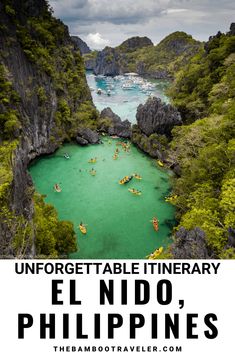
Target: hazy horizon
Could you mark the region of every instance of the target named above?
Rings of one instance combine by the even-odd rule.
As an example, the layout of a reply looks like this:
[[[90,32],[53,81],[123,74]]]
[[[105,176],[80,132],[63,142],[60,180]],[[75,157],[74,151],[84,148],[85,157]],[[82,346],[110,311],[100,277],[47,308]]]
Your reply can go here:
[[[118,45],[128,38],[135,36],[147,36],[156,44],[169,34],[176,31],[183,31],[191,35],[196,39],[202,41],[208,40],[209,36],[216,34],[219,31],[224,32],[228,31],[231,23],[235,21],[235,2],[228,0],[221,1],[217,0],[154,0],[136,0],[121,0],[114,2],[107,0],[48,0],[54,11],[54,15],[62,20],[69,28],[70,34],[78,36],[82,39],[93,49],[101,49],[108,45],[113,47]]]

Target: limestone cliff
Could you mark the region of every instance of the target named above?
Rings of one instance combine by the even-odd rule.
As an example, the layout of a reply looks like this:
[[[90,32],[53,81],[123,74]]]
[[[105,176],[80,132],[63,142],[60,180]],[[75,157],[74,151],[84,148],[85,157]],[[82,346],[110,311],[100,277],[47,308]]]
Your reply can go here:
[[[32,201],[33,191],[31,180],[27,172],[27,167],[30,161],[39,155],[51,153],[65,140],[69,140],[77,135],[79,128],[87,124],[91,127],[95,125],[96,113],[86,81],[82,58],[70,37],[66,26],[60,20],[54,19],[46,0],[6,0],[0,2],[0,21],[1,25],[0,44],[0,66],[2,90],[0,100],[0,155],[1,169],[4,165],[5,174],[0,180],[0,256],[14,256],[18,254],[19,246],[13,246],[15,236],[27,233],[29,241],[24,240],[24,249],[20,256],[35,255],[35,238],[37,232],[34,222],[34,205]],[[8,90],[12,90],[9,97]]]
[[[137,125],[133,126],[132,137],[133,142],[137,144],[139,148],[148,153],[151,157],[160,159],[164,161],[167,160],[167,151],[169,138],[171,137],[171,131],[173,127],[182,123],[180,113],[174,107],[169,104],[163,103],[160,99],[155,97],[150,97],[145,104],[141,104],[137,109],[136,120],[137,118]]]
[[[93,56],[94,60],[90,66],[94,71],[95,74],[111,75],[112,76],[129,72],[136,72],[141,75],[159,79],[173,78],[176,72],[188,62],[192,56],[199,52],[202,47],[201,43],[195,40],[189,35],[183,32],[176,32],[169,35],[158,44],[154,46],[150,39],[146,37],[135,37],[128,39],[118,46],[114,48],[107,47],[97,54]]]
[[[94,73],[98,75],[99,74],[110,76],[114,76],[117,75],[122,74],[129,71],[129,65],[128,54],[134,53],[138,49],[145,48],[153,46],[152,42],[149,38],[145,37],[132,37],[123,42],[122,44],[115,48],[107,47],[98,53],[95,64],[94,69]]]
[[[75,46],[75,48],[80,50],[80,52],[82,55],[87,54],[91,52],[91,50],[88,46],[82,39],[77,36],[71,36],[71,38]]]

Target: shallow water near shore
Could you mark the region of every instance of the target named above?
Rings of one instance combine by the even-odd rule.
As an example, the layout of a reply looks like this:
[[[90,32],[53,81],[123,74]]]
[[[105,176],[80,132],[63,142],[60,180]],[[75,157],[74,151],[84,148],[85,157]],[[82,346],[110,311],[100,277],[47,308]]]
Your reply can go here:
[[[103,144],[85,147],[81,147],[74,144],[66,144],[50,156],[41,157],[32,164],[29,169],[37,191],[42,194],[47,195],[45,201],[54,205],[61,220],[69,220],[73,222],[76,231],[79,251],[70,255],[70,258],[87,259],[143,259],[157,248],[161,246],[165,247],[170,244],[171,240],[169,236],[174,222],[174,207],[165,201],[164,197],[170,193],[169,178],[167,173],[156,166],[156,162],[131,145],[130,152],[125,152],[121,145],[115,146],[119,140],[103,138]],[[142,176],[142,180],[132,179],[127,185],[120,185],[118,181],[125,176],[137,173]],[[159,220],[159,232],[154,231],[151,220],[155,215]],[[83,236],[77,226],[81,221],[87,225],[87,234]],[[134,188],[142,191],[142,196],[137,196],[129,192],[127,188]],[[54,191],[53,187],[56,182],[60,185],[62,192],[58,193]],[[113,156],[116,148],[120,150],[118,159],[114,161]],[[88,163],[89,159],[97,157],[97,163]],[[96,171],[96,175],[92,176],[89,172],[93,167]],[[64,159],[64,153],[68,153],[72,158]]]

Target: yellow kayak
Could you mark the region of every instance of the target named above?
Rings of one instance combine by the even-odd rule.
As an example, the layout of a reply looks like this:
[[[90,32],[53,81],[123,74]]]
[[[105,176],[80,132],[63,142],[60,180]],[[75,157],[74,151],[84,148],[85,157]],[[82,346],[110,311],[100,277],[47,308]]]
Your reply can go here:
[[[163,252],[164,248],[162,247],[161,247],[157,249],[152,253],[148,256],[148,259],[153,260],[157,257]]]
[[[127,190],[135,195],[140,196],[142,194],[141,191],[134,189],[129,189]]]
[[[86,234],[87,233],[87,229],[86,229],[85,225],[81,224],[80,223],[79,228],[82,234]]]
[[[130,176],[126,176],[118,182],[120,183],[118,184],[122,185],[127,183],[134,177]]]
[[[160,167],[163,167],[164,165],[162,161],[158,160],[157,162]]]
[[[143,178],[141,176],[137,174],[133,174],[133,177],[136,179],[141,180]]]
[[[88,163],[96,163],[97,162],[97,158],[93,158],[89,160]]]
[[[171,195],[173,196],[165,197],[165,201],[168,202],[173,202],[177,199],[178,195]]]

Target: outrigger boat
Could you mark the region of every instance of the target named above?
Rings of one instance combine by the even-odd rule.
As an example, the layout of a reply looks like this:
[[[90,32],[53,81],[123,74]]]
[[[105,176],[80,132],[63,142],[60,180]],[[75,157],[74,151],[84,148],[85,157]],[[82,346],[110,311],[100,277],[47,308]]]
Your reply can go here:
[[[155,216],[151,221],[153,225],[154,230],[157,231],[159,230],[159,222],[157,218]]]
[[[61,192],[62,190],[60,186],[58,186],[60,185],[56,183],[54,186],[54,190],[57,192]]]
[[[81,232],[81,233],[85,235],[87,232],[86,226],[81,222],[79,226],[78,226]]]
[[[118,184],[122,185],[127,183],[131,181],[133,177],[134,176],[126,176],[118,182],[120,183]]]
[[[157,257],[163,252],[164,248],[162,247],[158,248],[154,251],[154,252],[147,256],[148,259],[153,260]]]
[[[135,195],[140,196],[142,194],[141,191],[137,190],[133,188],[131,189],[129,189],[127,190]]]
[[[97,158],[92,158],[87,162],[90,163],[96,163],[97,162]]]
[[[136,179],[141,180],[143,178],[141,176],[135,173],[134,172],[133,177]]]

